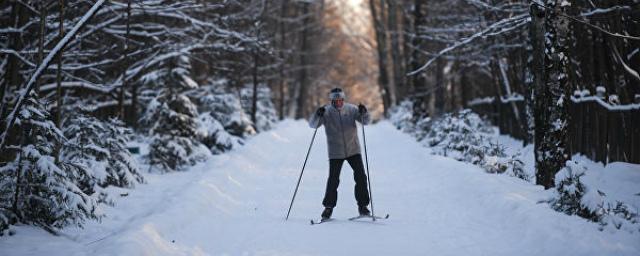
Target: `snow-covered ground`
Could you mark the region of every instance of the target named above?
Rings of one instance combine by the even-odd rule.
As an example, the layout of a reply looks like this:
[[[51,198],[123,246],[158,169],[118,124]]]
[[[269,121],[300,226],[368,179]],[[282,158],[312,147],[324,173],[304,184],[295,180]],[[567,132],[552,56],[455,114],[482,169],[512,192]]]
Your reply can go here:
[[[581,180],[590,191],[586,196],[593,196],[594,193],[596,198],[585,199],[586,201],[593,200],[595,204],[602,204],[615,206],[617,202],[623,202],[631,207],[631,213],[640,214],[640,165],[622,162],[613,162],[606,165],[593,161],[582,155],[576,153],[571,160],[578,166],[583,168],[584,174]],[[499,144],[504,146],[506,151],[512,154],[518,151],[524,164],[525,172],[532,176],[535,176],[535,162],[533,149],[533,145],[522,146],[522,142],[505,135],[499,135],[496,129],[495,139]],[[634,227],[625,222],[622,229],[638,233],[638,223]],[[611,224],[605,228],[614,229]],[[598,192],[603,194],[598,196]]]
[[[547,203],[537,203],[549,197],[549,192],[522,180],[504,175],[487,174],[478,167],[432,154],[408,135],[397,130],[387,121],[366,128],[374,204],[377,215],[390,213],[391,219],[375,222],[352,222],[345,220],[357,214],[351,170],[347,163],[343,168],[338,204],[333,214],[337,221],[311,227],[308,220],[319,217],[328,167],[324,130],[319,130],[290,219],[284,219],[312,133],[304,121],[289,121],[281,122],[273,131],[263,133],[249,140],[245,146],[197,165],[188,172],[146,175],[147,183],[132,190],[112,191],[128,195],[117,199],[115,207],[106,210],[107,217],[100,223],[88,223],[84,229],[67,228],[62,236],[54,237],[38,228],[18,227],[14,236],[0,238],[0,255],[297,255],[640,255],[640,234],[617,230],[598,231],[597,224],[552,210]]]

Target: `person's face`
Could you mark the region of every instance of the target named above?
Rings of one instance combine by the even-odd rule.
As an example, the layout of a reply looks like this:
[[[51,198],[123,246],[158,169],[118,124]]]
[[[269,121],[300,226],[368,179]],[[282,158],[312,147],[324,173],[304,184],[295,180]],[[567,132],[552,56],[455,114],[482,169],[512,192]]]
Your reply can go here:
[[[338,108],[342,108],[344,104],[344,100],[343,98],[339,98],[335,100],[334,99],[333,105],[334,103],[334,107]]]

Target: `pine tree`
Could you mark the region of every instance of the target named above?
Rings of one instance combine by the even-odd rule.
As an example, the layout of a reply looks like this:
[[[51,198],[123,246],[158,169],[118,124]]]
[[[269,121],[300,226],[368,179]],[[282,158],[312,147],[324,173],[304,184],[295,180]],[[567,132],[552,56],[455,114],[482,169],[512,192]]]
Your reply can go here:
[[[108,121],[104,122],[93,117],[80,114],[66,120],[64,124],[64,134],[69,140],[65,147],[64,156],[65,160],[74,164],[80,168],[85,169],[87,174],[83,178],[83,189],[90,194],[108,186],[127,187],[133,187],[135,183],[143,182],[143,178],[139,173],[137,164],[131,155],[126,146],[128,138],[132,134],[131,130],[123,126],[124,124],[117,119],[112,119]]]
[[[212,84],[202,88],[201,87],[196,97],[199,102],[199,106],[202,113],[209,112],[213,118],[219,121],[227,132],[234,136],[242,138],[255,134],[256,132],[250,119],[244,109],[241,101],[237,94],[232,93],[224,89],[223,85]]]
[[[71,224],[81,226],[86,219],[96,219],[102,216],[98,211],[96,200],[86,193],[79,187],[77,178],[81,176],[73,164],[61,162],[57,156],[58,151],[65,139],[61,131],[54,125],[48,112],[32,93],[27,99],[12,131],[18,141],[7,148],[13,152],[11,159],[0,168],[0,229],[7,228],[9,224],[22,223],[40,226],[50,231]]]
[[[62,160],[71,164],[75,167],[76,179],[80,188],[87,194],[92,195],[96,194],[101,194],[100,184],[106,179],[109,154],[108,150],[104,148],[101,142],[104,138],[104,128],[99,120],[83,115],[77,115],[65,120],[63,124],[63,132],[68,140],[65,144],[61,156]]]
[[[181,170],[188,165],[192,165],[205,158],[206,154],[201,149],[202,144],[197,139],[198,122],[197,124],[198,112],[196,106],[185,94],[189,89],[194,89],[199,86],[189,77],[191,67],[187,56],[180,56],[170,61],[169,66],[159,71],[159,80],[153,81],[161,86],[159,95],[150,102],[146,112],[140,121],[148,128],[148,133],[152,136],[149,154],[147,158],[150,164],[164,172]]]
[[[256,113],[256,121],[254,125],[256,131],[259,132],[270,130],[273,127],[277,120],[277,116],[275,108],[273,103],[271,99],[271,91],[268,87],[264,86],[260,86],[257,90]],[[241,90],[241,100],[243,108],[246,113],[251,113],[252,103],[253,88],[245,88]]]
[[[144,181],[143,177],[140,173],[137,163],[129,151],[126,145],[133,133],[132,129],[125,127],[124,123],[118,119],[114,118],[104,123],[106,131],[104,143],[110,154],[107,179],[103,186],[112,185],[119,187],[133,187],[135,183],[143,183]]]
[[[225,88],[227,84],[227,80],[221,80],[217,81],[211,81],[195,90],[190,93],[189,97],[197,104],[200,114],[198,118],[198,139],[207,146],[213,154],[220,154],[244,143],[243,137],[255,133],[248,116],[240,105],[238,97],[231,93],[226,92]]]

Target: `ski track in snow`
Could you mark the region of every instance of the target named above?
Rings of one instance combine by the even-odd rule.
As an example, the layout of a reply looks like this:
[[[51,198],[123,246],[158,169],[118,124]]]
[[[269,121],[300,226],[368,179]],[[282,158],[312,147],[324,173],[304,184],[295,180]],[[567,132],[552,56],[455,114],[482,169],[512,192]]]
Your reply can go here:
[[[100,223],[87,223],[85,229],[67,228],[62,236],[55,237],[37,228],[20,226],[15,236],[0,238],[0,255],[315,255],[640,255],[640,234],[621,231],[598,231],[595,223],[553,211],[547,204],[538,202],[549,197],[549,192],[512,177],[488,174],[475,166],[432,154],[411,137],[398,131],[388,121],[366,127],[375,215],[391,214],[391,219],[374,222],[353,222],[346,220],[357,214],[352,171],[346,162],[343,167],[338,203],[333,216],[336,220],[322,225],[310,225],[308,221],[319,217],[328,169],[325,132],[320,127],[289,220],[284,220],[313,130],[303,121],[288,120],[278,124],[277,128],[254,137],[243,147],[195,166],[188,172],[146,175],[147,183],[132,190],[112,190],[116,193],[130,193],[116,200],[116,207],[106,207],[107,217]]]

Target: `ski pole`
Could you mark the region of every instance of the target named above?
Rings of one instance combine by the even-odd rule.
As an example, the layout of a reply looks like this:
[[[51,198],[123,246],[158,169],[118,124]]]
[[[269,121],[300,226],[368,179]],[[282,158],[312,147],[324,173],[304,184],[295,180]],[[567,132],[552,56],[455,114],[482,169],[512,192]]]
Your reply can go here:
[[[299,187],[301,180],[310,152],[311,149],[319,126],[315,128],[315,129],[311,142],[307,153],[305,159],[299,178],[293,195],[288,212],[285,220],[288,220],[289,215]]]
[[[364,125],[365,127],[364,120],[364,116],[363,116],[361,121],[362,127],[363,141],[365,153],[366,170],[367,174],[367,181],[369,188],[369,195],[371,207],[371,213],[373,221],[375,221],[376,220],[374,210],[374,208],[372,196],[372,189],[370,179],[369,168],[367,151],[366,140],[365,132]]]

